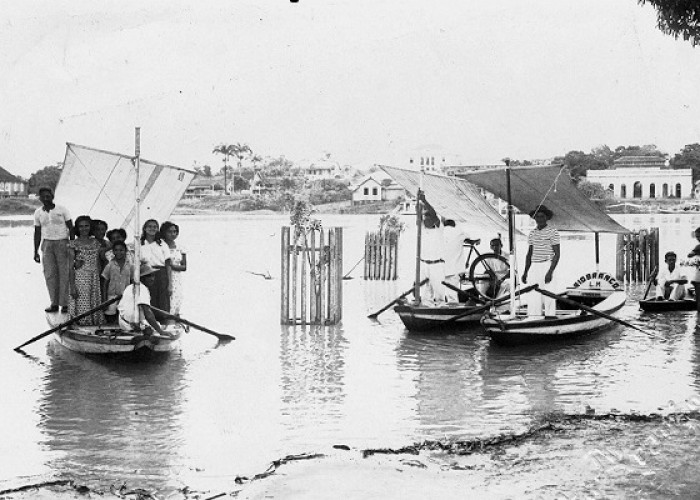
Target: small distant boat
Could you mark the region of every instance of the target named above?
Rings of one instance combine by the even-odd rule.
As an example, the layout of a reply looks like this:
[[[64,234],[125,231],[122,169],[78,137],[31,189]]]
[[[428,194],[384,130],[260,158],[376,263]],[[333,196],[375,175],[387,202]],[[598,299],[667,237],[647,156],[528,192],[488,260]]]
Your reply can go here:
[[[556,316],[552,318],[538,317],[528,317],[523,311],[516,314],[515,318],[511,318],[509,313],[492,313],[482,318],[482,324],[489,335],[495,342],[505,345],[517,345],[547,342],[592,334],[608,328],[614,324],[613,320],[557,302]],[[576,294],[564,297],[588,305],[598,312],[610,315],[620,310],[626,302],[626,295],[624,291],[614,291],[608,295],[600,294],[595,297],[589,296],[584,299],[581,295]]]
[[[659,213],[677,214],[690,213],[696,213],[700,212],[700,201],[687,201],[682,203],[669,207],[659,209]]]
[[[139,132],[137,128],[135,155],[125,155],[68,143],[62,172],[56,190],[56,196],[61,199],[72,214],[80,215],[85,214],[106,221],[110,228],[129,228],[134,238],[135,260],[139,262],[141,222],[152,218],[161,222],[168,219],[196,173],[185,169],[156,163],[140,159]],[[55,339],[63,346],[78,353],[101,355],[147,355],[168,353],[178,348],[184,327],[179,324],[163,325],[163,330],[171,335],[167,337],[153,332],[123,330],[117,325],[84,326],[73,323],[53,333]],[[47,320],[50,326],[55,327],[69,319],[65,314],[47,313]],[[139,266],[134,266],[133,283],[140,283]]]
[[[695,310],[697,306],[696,300],[692,298],[689,298],[681,300],[671,300],[651,298],[652,299],[640,300],[639,303],[641,309],[647,312],[660,312],[683,311],[688,311]]]

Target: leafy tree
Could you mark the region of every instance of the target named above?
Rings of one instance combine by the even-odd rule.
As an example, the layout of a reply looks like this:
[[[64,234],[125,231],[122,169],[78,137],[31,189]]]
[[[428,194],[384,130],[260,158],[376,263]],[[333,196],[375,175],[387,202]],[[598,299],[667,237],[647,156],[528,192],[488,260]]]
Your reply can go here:
[[[596,183],[587,181],[580,181],[577,186],[589,199],[598,200],[603,200],[609,197],[609,193],[600,183]]]
[[[693,181],[700,179],[700,144],[696,143],[686,146],[670,160],[670,166],[675,169],[685,169],[690,168],[693,172]]]
[[[660,156],[665,157],[666,155],[658,149],[656,145],[650,144],[652,145],[636,146],[618,146],[615,150],[613,154],[613,161],[620,158],[624,156]]]
[[[227,177],[228,171],[229,173],[228,161],[230,157],[233,154],[232,149],[232,145],[228,145],[222,143],[215,147],[212,152],[223,156],[224,167],[222,167],[224,178],[224,185],[227,186],[228,184]],[[224,194],[229,194],[226,189]]]
[[[613,165],[613,152],[609,146],[605,145],[601,145],[591,149],[591,153],[596,159],[603,162],[609,167]]]
[[[28,192],[32,194],[37,194],[40,187],[49,187],[55,190],[59,180],[62,170],[62,164],[60,162],[53,166],[47,166],[33,173],[28,180]]]
[[[532,162],[528,160],[522,160],[512,159],[508,157],[507,157],[500,160],[504,163],[511,166],[531,166]]]
[[[591,154],[584,153],[583,151],[570,151],[564,156],[555,157],[554,162],[563,164],[568,167],[573,178],[578,181],[581,176],[585,176],[588,170],[598,170],[605,169],[609,166],[604,160],[591,153]]]
[[[638,0],[639,4],[643,5],[647,3],[651,4],[657,11],[657,26],[662,32],[675,38],[682,36],[684,40],[690,41],[693,46],[700,45],[700,6],[696,0]]]

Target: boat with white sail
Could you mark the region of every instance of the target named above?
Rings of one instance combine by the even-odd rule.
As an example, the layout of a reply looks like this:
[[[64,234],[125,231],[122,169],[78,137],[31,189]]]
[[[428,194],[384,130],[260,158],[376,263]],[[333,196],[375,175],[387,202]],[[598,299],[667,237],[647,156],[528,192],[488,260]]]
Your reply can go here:
[[[85,215],[105,221],[112,228],[127,228],[134,237],[134,262],[140,262],[140,222],[150,219],[164,221],[169,218],[196,173],[190,170],[144,160],[140,156],[139,130],[137,129],[135,155],[126,155],[68,143],[62,172],[55,194],[69,210],[71,214]],[[52,328],[73,321],[53,334],[58,343],[73,351],[86,354],[146,355],[170,352],[178,348],[184,328],[181,323],[162,324],[165,336],[149,330],[126,330],[117,325],[77,325],[77,317],[72,319],[61,313],[47,313],[47,319]],[[140,284],[139,266],[135,264],[133,278],[135,295],[144,285]]]

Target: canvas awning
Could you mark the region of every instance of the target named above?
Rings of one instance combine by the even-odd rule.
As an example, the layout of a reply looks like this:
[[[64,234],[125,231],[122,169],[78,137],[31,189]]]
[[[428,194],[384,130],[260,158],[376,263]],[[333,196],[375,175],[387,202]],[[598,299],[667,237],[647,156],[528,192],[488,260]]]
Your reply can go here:
[[[554,213],[551,223],[560,231],[628,233],[627,229],[614,220],[577,188],[570,176],[568,169],[559,165],[544,166],[510,167],[511,203],[523,213],[529,213],[542,203]],[[505,168],[463,173],[459,176],[507,201],[506,172]]]
[[[56,202],[68,208],[73,219],[81,215],[88,215],[92,218],[104,220],[110,228],[126,228],[134,221],[136,200],[135,188],[136,172],[132,156],[100,150],[68,143],[63,169],[56,190]],[[149,219],[154,219],[161,223],[168,219],[196,173],[192,171],[172,166],[164,165],[141,159],[139,181],[141,205],[140,216],[141,224]],[[134,232],[140,232],[141,228],[134,228]]]
[[[423,177],[423,190],[426,199],[433,207],[439,216],[462,223],[480,233],[486,233],[494,236],[499,232],[508,235],[508,223],[488,202],[474,185],[460,178],[426,173]],[[421,180],[421,172],[392,167],[382,166],[381,168],[406,190],[415,194],[419,188]]]

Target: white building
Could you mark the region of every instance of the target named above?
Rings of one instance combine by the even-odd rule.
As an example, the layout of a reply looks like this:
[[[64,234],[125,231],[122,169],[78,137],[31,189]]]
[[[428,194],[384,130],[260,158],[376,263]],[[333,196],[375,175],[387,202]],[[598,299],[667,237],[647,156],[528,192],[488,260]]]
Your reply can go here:
[[[405,198],[409,196],[405,189],[397,183],[390,177],[382,171],[378,171],[367,175],[360,180],[354,187],[351,187],[352,195],[352,205],[392,200],[397,200],[401,198]]]
[[[693,197],[692,169],[669,169],[664,158],[655,156],[626,156],[615,160],[613,168],[608,170],[588,170],[586,177],[588,181],[601,184],[604,188],[612,192],[615,197],[623,199],[628,198],[648,199],[661,198],[688,198]]]
[[[452,153],[448,153],[441,145],[426,145],[414,149],[408,153],[408,167],[414,170],[424,170],[427,172],[432,172],[443,173],[447,167],[458,165],[462,163],[460,156]]]

